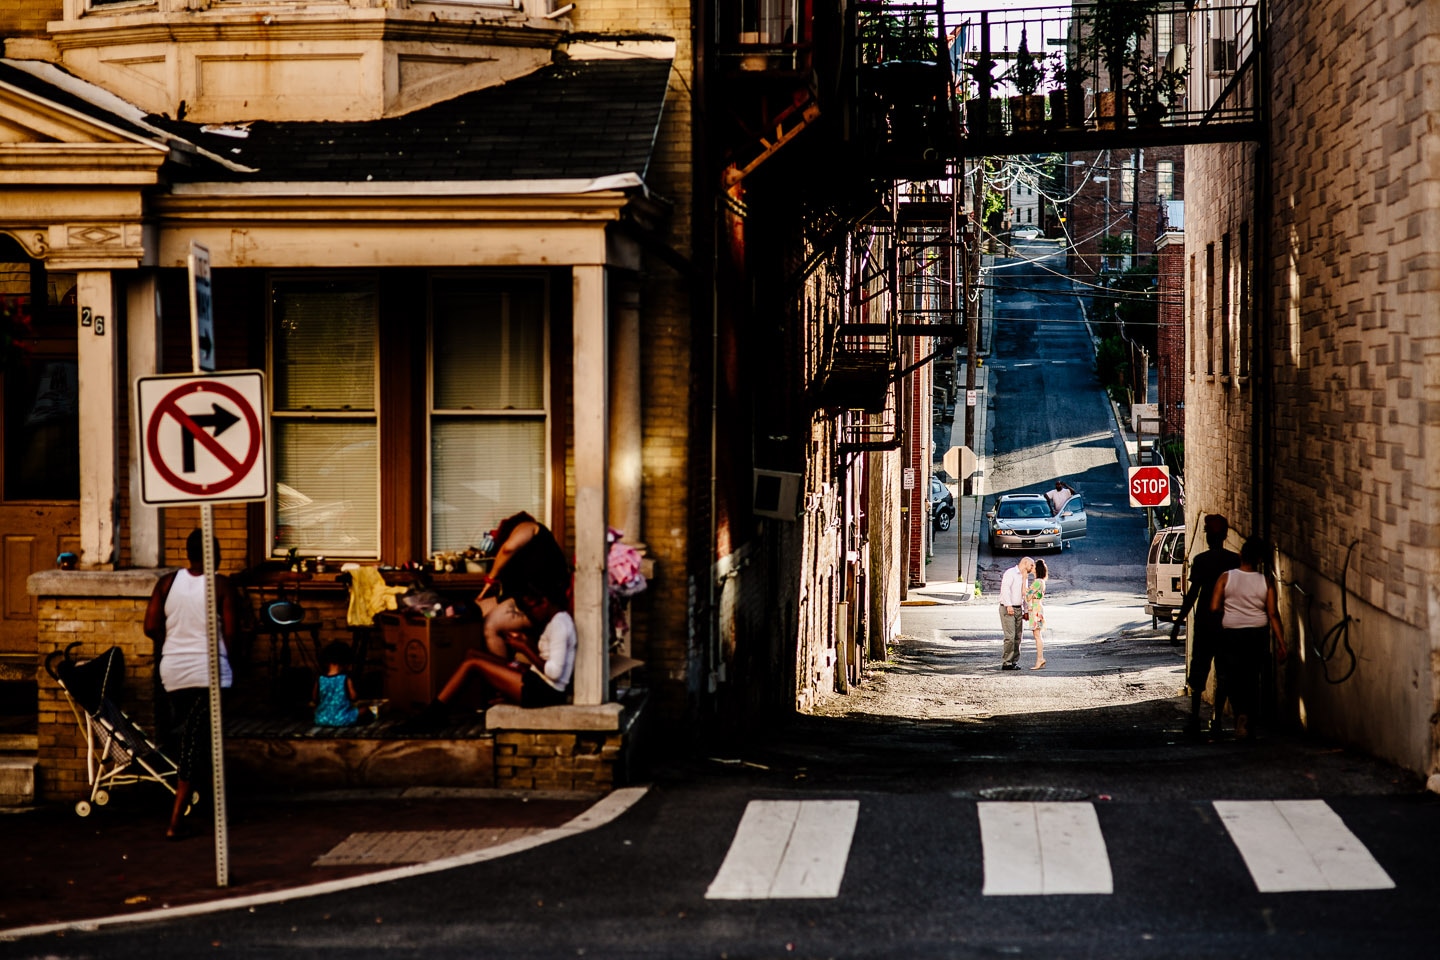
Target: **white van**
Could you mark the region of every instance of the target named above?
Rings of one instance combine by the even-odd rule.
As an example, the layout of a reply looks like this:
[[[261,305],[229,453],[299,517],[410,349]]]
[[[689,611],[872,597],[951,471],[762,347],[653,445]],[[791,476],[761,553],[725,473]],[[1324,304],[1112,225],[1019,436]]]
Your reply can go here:
[[[1152,624],[1162,621],[1173,622],[1182,604],[1186,587],[1185,527],[1173,526],[1157,530],[1150,546],[1146,566],[1147,603],[1144,611],[1152,617]]]

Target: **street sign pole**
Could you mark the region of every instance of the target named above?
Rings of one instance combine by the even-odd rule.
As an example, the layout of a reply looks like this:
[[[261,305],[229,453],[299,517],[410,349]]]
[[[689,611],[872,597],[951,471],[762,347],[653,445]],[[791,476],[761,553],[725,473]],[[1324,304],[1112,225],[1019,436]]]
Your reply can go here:
[[[221,706],[221,678],[219,660],[218,606],[216,597],[213,506],[207,502],[200,507],[204,555],[205,599],[209,654],[209,701],[211,721],[211,750],[213,774],[213,801],[216,853],[216,887],[228,887],[228,842]]]
[[[974,474],[977,464],[976,456],[970,447],[962,445],[950,448],[943,457],[942,464],[945,470],[959,481],[956,497],[957,561],[957,582],[965,583],[963,508],[965,482]]]
[[[224,772],[223,723],[221,712],[220,634],[216,592],[213,505],[207,500],[200,505],[209,670],[208,685],[211,730],[212,802],[214,817],[216,884],[220,888],[228,887],[228,839]],[[214,342],[211,306],[211,280],[208,248],[192,242],[189,262],[193,373],[214,372]]]

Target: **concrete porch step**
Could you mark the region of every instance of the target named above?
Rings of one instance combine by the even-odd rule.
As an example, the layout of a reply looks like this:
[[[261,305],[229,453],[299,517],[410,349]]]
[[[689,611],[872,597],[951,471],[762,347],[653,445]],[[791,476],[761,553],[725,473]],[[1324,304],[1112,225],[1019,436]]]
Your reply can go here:
[[[8,733],[0,732],[0,755],[17,754],[25,754],[34,755],[38,749],[38,735],[33,733]]]

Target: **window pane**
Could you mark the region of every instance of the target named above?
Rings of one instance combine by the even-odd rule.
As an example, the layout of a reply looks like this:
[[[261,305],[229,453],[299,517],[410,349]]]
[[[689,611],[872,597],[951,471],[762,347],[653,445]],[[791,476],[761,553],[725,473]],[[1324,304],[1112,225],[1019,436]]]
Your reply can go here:
[[[275,474],[276,533],[274,547],[279,553],[294,547],[305,553],[363,557],[378,556],[378,429],[374,423],[333,422],[291,422],[272,421]]]
[[[373,284],[367,281],[283,280],[273,284],[273,392],[275,410],[345,410],[370,411],[376,408],[377,299]]]
[[[537,280],[482,281],[461,279],[435,282],[434,291],[433,360],[434,366],[434,410],[538,410],[544,408],[544,354],[545,320],[544,285]]]
[[[546,464],[545,453],[545,427],[543,421],[437,420],[432,429],[432,513],[431,550],[458,551],[478,544],[483,534],[497,526],[499,521],[522,509],[541,519],[547,515],[545,499]]]

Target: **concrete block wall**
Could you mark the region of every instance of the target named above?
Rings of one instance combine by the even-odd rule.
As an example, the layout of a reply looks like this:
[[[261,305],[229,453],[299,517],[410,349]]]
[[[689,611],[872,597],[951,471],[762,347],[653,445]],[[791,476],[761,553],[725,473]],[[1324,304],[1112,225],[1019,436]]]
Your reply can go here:
[[[1265,170],[1273,202],[1263,221],[1269,237],[1256,287],[1263,298],[1263,371],[1270,384],[1210,381],[1205,371],[1198,320],[1205,316],[1204,252],[1249,215],[1249,147],[1189,147],[1186,239],[1191,259],[1191,357],[1200,360],[1187,392],[1187,461],[1193,502],[1201,511],[1223,506],[1250,533],[1248,465],[1256,451],[1249,410],[1264,418],[1258,441],[1274,480],[1261,494],[1268,506],[1281,576],[1297,582],[1311,601],[1287,586],[1281,598],[1292,639],[1302,627],[1320,635],[1339,618],[1340,583],[1345,584],[1358,663],[1352,676],[1340,685],[1325,682],[1342,664],[1320,664],[1310,650],[1283,675],[1284,698],[1297,721],[1433,777],[1440,769],[1436,715],[1440,700],[1440,656],[1434,621],[1440,570],[1436,462],[1440,401],[1440,274],[1433,241],[1440,229],[1440,171],[1433,162],[1440,95],[1440,24],[1431,7],[1397,0],[1323,0],[1273,7],[1270,38],[1271,158]]]

